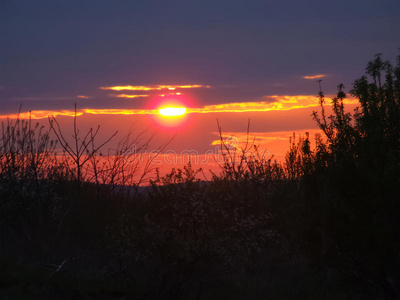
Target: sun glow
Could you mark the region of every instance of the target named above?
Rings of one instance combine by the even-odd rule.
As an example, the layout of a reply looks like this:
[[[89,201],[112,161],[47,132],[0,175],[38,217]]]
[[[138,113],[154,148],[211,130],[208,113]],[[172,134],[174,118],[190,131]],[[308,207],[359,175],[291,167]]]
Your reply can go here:
[[[163,107],[165,108],[161,108],[157,111],[159,111],[160,115],[169,117],[172,116],[181,116],[185,114],[187,109],[184,107]]]

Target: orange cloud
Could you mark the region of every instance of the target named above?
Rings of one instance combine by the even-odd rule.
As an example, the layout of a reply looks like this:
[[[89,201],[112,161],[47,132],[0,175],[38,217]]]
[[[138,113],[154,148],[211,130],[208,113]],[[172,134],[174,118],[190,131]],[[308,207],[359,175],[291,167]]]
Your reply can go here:
[[[222,138],[227,146],[233,146],[238,149],[245,149],[247,141],[250,146],[253,144],[258,146],[258,148],[262,155],[267,159],[273,157],[278,161],[283,162],[285,158],[285,155],[288,149],[290,138],[293,137],[294,132],[296,132],[296,140],[300,136],[304,137],[306,132],[308,132],[310,137],[311,147],[313,150],[315,146],[315,141],[314,137],[316,133],[321,133],[321,129],[311,128],[310,129],[285,131],[271,132],[250,132],[248,136],[246,132],[223,132]],[[219,146],[221,142],[220,138],[212,141],[212,145]],[[215,136],[219,136],[219,132],[214,132]]]
[[[113,97],[124,98],[138,98],[147,97],[150,95],[137,95],[121,94],[117,95],[113,94],[109,94],[109,96]]]
[[[173,93],[163,94],[158,95],[162,97],[168,96],[181,95],[183,94],[179,92],[178,92],[177,93]]]
[[[206,106],[202,108],[193,108],[188,110],[188,113],[201,113],[224,112],[255,112],[270,111],[285,110],[303,108],[318,106],[319,102],[317,97],[309,95],[291,96],[283,96],[273,95],[265,98],[271,98],[275,101],[244,102],[238,103],[230,103]],[[325,102],[330,103],[331,99],[327,97]]]
[[[221,135],[224,141],[228,140],[232,140],[232,139],[236,141],[240,144],[244,144],[248,142],[256,144],[265,143],[270,141],[274,141],[281,140],[287,141],[292,133],[288,134],[282,135],[282,133],[260,132],[254,133],[250,133],[247,136],[247,132],[225,132]],[[220,138],[212,141],[211,145],[220,145],[221,140]],[[219,132],[214,132],[212,133],[219,136]]]
[[[120,86],[104,87],[100,87],[100,89],[107,90],[114,90],[119,91],[123,90],[140,91],[161,90],[166,89],[170,90],[174,90],[178,88],[184,89],[197,88],[210,88],[210,86],[206,85],[159,85],[139,86],[133,86],[129,85],[127,86]]]
[[[206,113],[229,112],[252,112],[275,111],[280,111],[312,107],[316,107],[319,106],[319,100],[316,96],[310,95],[288,96],[284,95],[282,96],[274,95],[272,96],[266,96],[266,98],[271,98],[276,101],[245,102],[237,103],[230,103],[206,106],[202,108],[194,108],[188,109],[187,113]],[[355,99],[345,99],[344,104],[357,104],[359,100]],[[326,105],[330,105],[333,97],[325,97]]]
[[[75,114],[74,110],[64,110],[56,111],[40,110],[36,110],[38,111],[25,112],[17,114],[1,115],[0,114],[0,118],[4,118],[17,119],[15,118],[24,119],[42,119],[46,118],[51,115],[56,116],[69,116],[73,117]],[[78,117],[84,113],[80,111],[79,110],[76,114]]]
[[[77,98],[88,99],[92,98],[94,97],[82,95],[78,95],[76,96]]]
[[[102,115],[100,114],[111,115],[122,115],[149,114],[149,115],[154,114],[158,114],[158,110],[147,110],[133,109],[129,110],[123,109],[85,109],[81,112],[85,113],[90,114]]]
[[[44,110],[37,110],[39,111],[25,112],[18,114],[0,115],[0,119],[11,118],[9,119],[14,119],[18,118],[23,119],[43,119],[49,116],[68,116],[72,117],[75,116],[75,111],[73,110],[62,110],[58,111]],[[82,110],[77,110],[76,115],[79,116],[84,114],[107,115],[133,115],[137,114],[141,115],[148,114],[146,115],[158,114],[158,110],[144,110],[134,109],[130,110],[124,109],[80,109]]]
[[[328,76],[325,74],[317,74],[319,75],[315,75],[303,76],[304,79],[317,79],[322,78]]]
[[[209,105],[199,108],[187,108],[186,113],[227,113],[250,112],[284,111],[289,110],[313,107],[319,106],[319,101],[316,96],[306,95],[291,96],[285,95],[274,95],[264,97],[270,101],[249,102],[229,103],[213,105]],[[144,114],[150,115],[159,114],[158,110],[140,109],[79,109],[76,115],[89,114],[127,115]],[[74,116],[74,110],[48,111],[43,110],[41,111],[31,111],[31,119],[40,119],[45,118],[50,115]],[[345,104],[358,104],[358,99],[353,98],[343,100]],[[16,118],[17,114],[0,116],[0,118]],[[326,105],[330,105],[333,97],[325,97]],[[29,112],[19,114],[20,118],[29,118]],[[127,95],[130,96],[144,96],[142,95]]]

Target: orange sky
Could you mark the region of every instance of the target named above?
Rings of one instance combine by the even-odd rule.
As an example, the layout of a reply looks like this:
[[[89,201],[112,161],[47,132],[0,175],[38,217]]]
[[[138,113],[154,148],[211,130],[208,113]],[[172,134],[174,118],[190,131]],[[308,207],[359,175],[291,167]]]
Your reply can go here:
[[[147,130],[149,131],[142,137],[142,143],[155,133],[149,146],[146,150],[148,154],[162,148],[162,154],[158,156],[156,166],[162,169],[162,173],[168,172],[172,167],[181,167],[189,161],[189,156],[193,166],[204,168],[206,177],[210,176],[209,169],[218,173],[219,167],[214,158],[219,152],[219,137],[217,123],[217,118],[222,130],[224,139],[237,140],[240,148],[241,142],[246,141],[248,120],[250,120],[250,138],[259,148],[268,154],[268,158],[272,156],[279,161],[283,161],[285,154],[289,147],[289,139],[294,132],[298,135],[304,135],[307,131],[312,136],[319,131],[311,116],[313,110],[319,110],[317,97],[308,95],[290,96],[268,96],[275,101],[269,102],[262,101],[258,102],[226,103],[219,105],[211,105],[195,108],[188,108],[186,115],[179,117],[164,117],[159,115],[157,110],[153,109],[128,110],[124,109],[78,109],[78,125],[83,133],[91,127],[101,126],[99,141],[104,140],[118,129],[118,134],[112,142],[105,147],[112,152],[120,139],[132,129],[135,135]],[[60,111],[33,111],[30,115],[34,122],[46,124],[48,114],[54,115],[66,132],[65,136],[70,136],[74,112],[73,110],[64,110]],[[356,105],[354,100],[347,100],[347,110],[353,110]],[[21,113],[20,118],[28,118],[30,113]],[[3,115],[2,118],[8,117],[15,118],[16,115]],[[326,98],[328,104],[331,98]],[[103,152],[107,154],[107,149]]]

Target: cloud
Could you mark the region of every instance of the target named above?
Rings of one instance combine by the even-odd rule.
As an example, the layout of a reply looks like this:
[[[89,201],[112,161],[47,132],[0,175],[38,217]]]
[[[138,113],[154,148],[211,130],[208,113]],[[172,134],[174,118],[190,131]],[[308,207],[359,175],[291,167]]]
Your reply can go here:
[[[299,95],[295,96],[283,95],[275,95],[271,96],[264,96],[270,101],[247,102],[229,103],[205,106],[201,108],[188,108],[187,113],[225,113],[229,112],[233,113],[238,112],[255,112],[278,111],[315,107],[319,106],[319,99],[313,95]],[[354,98],[344,99],[344,104],[357,104],[358,100]],[[325,96],[325,105],[330,105],[332,101],[333,96]]]
[[[233,139],[237,140],[239,144],[244,144],[248,143],[258,145],[256,144],[265,143],[271,141],[283,140],[286,141],[288,140],[288,135],[284,133],[284,135],[280,133],[279,137],[277,133],[263,132],[252,133],[242,132],[224,132],[222,135],[223,140],[225,141],[228,139]],[[219,138],[212,141],[211,145],[221,145],[221,139]],[[213,134],[219,136],[219,132],[213,132]],[[291,131],[289,135],[290,137]]]
[[[317,75],[313,75],[303,76],[304,79],[318,79],[328,76],[325,74],[319,74]]]
[[[109,94],[108,96],[112,97],[125,98],[140,98],[147,97],[150,95],[137,95],[121,94],[117,94],[119,95],[113,94]]]
[[[273,101],[246,102],[236,103],[227,103],[223,104],[213,105],[206,106],[202,108],[193,108],[188,110],[188,113],[202,113],[225,112],[254,112],[271,111],[286,110],[318,106],[319,104],[318,98],[313,95],[305,95],[291,96],[283,95],[281,96],[275,95],[271,96],[264,96],[268,99]],[[331,99],[332,98],[326,97],[326,102],[330,103]]]
[[[142,109],[144,110],[138,109],[101,109],[84,109],[80,111],[84,112],[82,113],[101,115],[133,115],[138,114],[143,115],[147,114],[150,115],[154,114],[158,114],[158,110],[148,110]]]
[[[17,114],[0,115],[0,119],[4,118],[17,119],[15,118],[24,119],[43,119],[49,116],[68,116],[72,117],[76,115],[74,110],[35,110],[30,112],[24,112]],[[80,116],[84,114],[107,115],[133,115],[138,114],[143,115],[148,114],[146,115],[158,114],[158,110],[150,110],[130,109],[132,110],[126,109],[79,109],[76,113],[77,116]]]
[[[187,108],[186,113],[229,113],[252,112],[282,111],[305,108],[320,106],[318,98],[313,95],[299,95],[295,96],[283,95],[274,95],[272,96],[265,96],[266,101],[251,102],[228,103],[213,105],[209,105],[198,108]],[[159,114],[159,110],[139,109],[106,109],[89,108],[78,110],[78,115],[86,114],[109,115],[136,115],[150,115]],[[70,110],[50,111],[43,110],[39,111],[32,111],[31,116],[32,119],[38,119],[45,118],[50,115],[55,115],[74,116],[74,111]],[[344,99],[344,104],[358,104],[358,100],[354,98]],[[326,103],[325,105],[330,105],[333,96],[329,97],[325,97]],[[19,118],[29,118],[29,113],[21,113]],[[8,117],[12,118],[16,118],[17,114],[0,116],[0,118]],[[141,96],[139,95],[127,95],[130,96]]]
[[[0,118],[21,119],[44,119],[51,115],[56,117],[57,116],[68,116],[72,117],[76,115],[74,110],[61,110],[57,111],[41,110],[35,110],[33,111],[27,112],[23,112],[18,114],[0,115]],[[84,113],[81,111],[77,111],[76,114],[78,116],[82,115]]]
[[[78,98],[85,99],[90,99],[94,97],[91,96],[79,95],[75,96]]]
[[[202,88],[210,88],[210,86],[206,85],[201,85],[195,84],[197,85],[159,85],[139,86],[130,86],[132,85],[124,86],[120,86],[104,87],[100,87],[100,89],[105,90],[112,90],[119,91],[123,90],[140,91],[162,90],[174,90],[178,88],[181,89]]]
[[[256,132],[247,134],[247,132],[223,132],[222,137],[225,144],[232,149],[244,149],[246,148],[252,150],[252,145],[256,145],[261,157],[265,159],[273,158],[280,162],[284,161],[288,149],[290,138],[298,139],[300,137],[304,137],[308,131],[310,137],[314,136],[321,133],[320,128],[310,128],[308,129],[284,131],[260,132]],[[211,145],[220,147],[221,143],[220,137],[213,140]],[[315,149],[315,139],[311,138],[310,139],[312,149]],[[219,137],[219,132],[213,132],[213,134]]]
[[[183,94],[179,92],[178,92],[177,93],[173,93],[163,94],[158,95],[162,97],[168,96],[181,95]]]

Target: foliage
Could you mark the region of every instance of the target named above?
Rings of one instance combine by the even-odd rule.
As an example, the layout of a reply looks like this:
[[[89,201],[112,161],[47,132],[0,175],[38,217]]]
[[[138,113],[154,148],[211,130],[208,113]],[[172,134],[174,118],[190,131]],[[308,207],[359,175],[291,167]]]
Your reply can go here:
[[[308,170],[310,180],[306,180],[305,174],[300,172],[305,188],[318,190],[314,197],[310,196],[307,200],[309,206],[319,205],[319,221],[313,230],[319,234],[320,251],[325,263],[341,263],[346,270],[370,287],[381,291],[389,298],[400,298],[399,270],[400,270],[399,218],[400,208],[398,197],[400,190],[400,58],[396,67],[392,66],[390,62],[383,61],[379,53],[372,62],[367,64],[366,75],[355,81],[350,94],[360,100],[360,105],[354,113],[345,112],[344,101],[346,97],[343,85],[339,85],[337,95],[332,102],[332,115],[326,116],[324,106],[324,94],[320,92],[321,115],[314,111],[313,116],[327,139],[317,138],[317,148],[312,152],[301,152],[294,165],[303,170]],[[315,217],[315,211],[309,210],[309,218]]]

